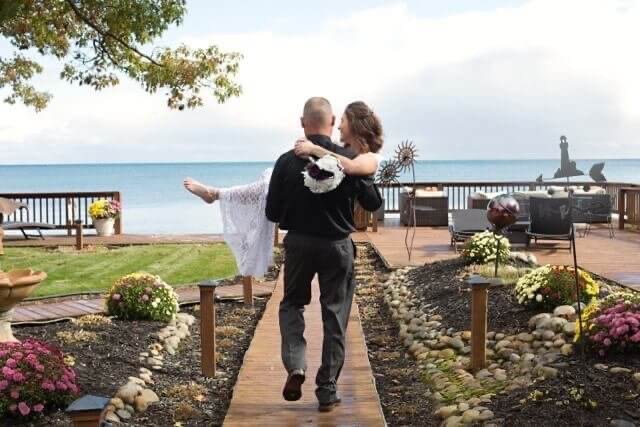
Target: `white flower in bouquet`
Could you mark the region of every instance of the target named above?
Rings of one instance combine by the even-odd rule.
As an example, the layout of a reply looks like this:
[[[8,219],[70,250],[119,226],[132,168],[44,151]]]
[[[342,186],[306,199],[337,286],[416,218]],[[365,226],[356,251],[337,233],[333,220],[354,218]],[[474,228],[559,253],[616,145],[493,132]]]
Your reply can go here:
[[[342,166],[336,157],[331,155],[326,155],[316,161],[311,160],[310,162],[302,173],[304,177],[304,184],[312,193],[320,194],[329,192],[337,188],[344,178],[344,174]]]

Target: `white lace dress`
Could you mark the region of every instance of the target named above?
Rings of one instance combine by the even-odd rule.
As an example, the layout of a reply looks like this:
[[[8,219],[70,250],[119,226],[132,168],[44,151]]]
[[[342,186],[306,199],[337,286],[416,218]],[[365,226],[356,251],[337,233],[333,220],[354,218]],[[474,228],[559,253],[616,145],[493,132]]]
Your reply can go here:
[[[250,184],[220,189],[220,208],[222,216],[224,238],[234,254],[239,272],[243,276],[263,277],[273,262],[273,248],[275,224],[269,221],[265,214],[266,200],[272,169],[270,168],[263,172],[260,179]]]

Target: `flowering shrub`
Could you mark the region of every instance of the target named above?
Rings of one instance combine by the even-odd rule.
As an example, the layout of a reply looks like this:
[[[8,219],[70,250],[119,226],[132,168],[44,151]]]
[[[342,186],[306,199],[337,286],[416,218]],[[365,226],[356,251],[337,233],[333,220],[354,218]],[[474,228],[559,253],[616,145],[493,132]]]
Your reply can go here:
[[[45,343],[29,339],[21,343],[15,342],[0,343],[0,416],[12,415],[24,417],[43,412],[47,406],[51,408],[65,406],[78,394],[79,390],[75,382],[76,378],[74,371],[65,364],[62,353],[56,348]]]
[[[600,301],[590,304],[583,313],[584,331],[584,338],[590,346],[603,356],[609,351],[640,350],[640,295],[635,293],[615,293]]]
[[[462,252],[462,255],[467,261],[478,264],[484,264],[490,262],[495,262],[497,247],[496,236],[490,230],[474,234],[466,244]],[[510,244],[507,238],[503,236],[498,236],[498,240],[500,241],[500,251],[498,255],[498,261],[502,263],[506,262],[510,256]]]
[[[108,200],[102,199],[94,202],[90,205],[89,210],[89,214],[92,219],[101,219],[116,218],[121,211],[121,205],[119,201],[113,200]]]
[[[106,300],[107,310],[110,315],[114,315],[122,319],[148,319],[162,321],[169,321],[174,318],[179,308],[177,296],[173,288],[164,282],[160,277],[146,273],[133,273],[119,279],[111,288]]]
[[[516,281],[515,292],[519,303],[529,307],[552,308],[561,305],[572,304],[576,302],[575,269],[569,266],[555,265],[546,265],[536,269]],[[599,286],[587,272],[579,269],[578,274],[578,282],[580,287],[581,301],[587,303],[597,296],[599,292]]]

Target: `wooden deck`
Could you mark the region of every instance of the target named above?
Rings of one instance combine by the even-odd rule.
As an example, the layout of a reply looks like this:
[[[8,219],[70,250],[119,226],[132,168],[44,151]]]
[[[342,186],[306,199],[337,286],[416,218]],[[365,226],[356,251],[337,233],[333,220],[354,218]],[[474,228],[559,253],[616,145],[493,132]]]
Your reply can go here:
[[[615,238],[611,239],[605,227],[594,227],[588,237],[576,237],[576,251],[579,266],[589,271],[640,291],[640,234],[633,231],[617,230]],[[419,265],[458,256],[450,245],[449,233],[446,227],[417,227],[411,259],[410,262],[404,242],[407,227],[398,226],[397,221],[388,221],[378,228],[378,232],[358,233],[353,235],[354,240],[367,241],[373,244],[391,267],[399,267],[409,265]],[[536,256],[540,264],[554,263],[559,264],[571,264],[573,261],[566,242],[539,242],[528,247],[514,245],[513,250],[530,252]]]
[[[37,302],[26,302],[15,308],[12,318],[12,324],[23,324],[49,322],[90,314],[97,314],[104,313],[104,299],[100,297],[92,297],[85,299],[70,299],[54,302],[45,299]],[[241,283],[228,286],[223,286],[216,288],[216,299],[241,299],[243,295],[243,288]],[[180,304],[191,304],[199,302],[199,287],[185,287],[177,289]],[[258,297],[264,297],[271,294],[276,282],[253,283],[253,296]]]
[[[280,336],[278,320],[278,310],[283,291],[282,279],[279,280],[245,357],[234,391],[232,401],[224,422],[226,427],[255,426],[359,426],[373,427],[386,426],[369,361],[357,306],[354,302],[347,332],[346,361],[337,387],[343,404],[330,413],[320,413],[317,409],[318,404],[314,392],[314,376],[320,364],[322,340],[322,325],[317,285],[314,281],[314,298],[305,311],[308,367],[307,380],[303,386],[303,396],[299,402],[287,402],[282,397],[282,388],[287,376],[280,358]]]

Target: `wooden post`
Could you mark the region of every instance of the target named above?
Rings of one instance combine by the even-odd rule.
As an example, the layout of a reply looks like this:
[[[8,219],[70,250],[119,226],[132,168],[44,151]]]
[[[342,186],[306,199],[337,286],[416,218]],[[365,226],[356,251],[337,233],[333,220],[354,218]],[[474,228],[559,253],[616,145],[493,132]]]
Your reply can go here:
[[[624,188],[620,188],[622,189],[619,189],[618,202],[618,227],[620,230],[624,230],[625,220],[624,215],[625,217],[625,196],[626,192]]]
[[[72,236],[72,234],[73,222],[71,218],[73,218],[70,214],[71,209],[72,205],[71,199],[67,196],[65,199],[65,223],[67,231],[67,236]]]
[[[215,377],[216,371],[216,350],[215,327],[215,289],[218,283],[214,281],[207,281],[199,284],[200,294],[200,317],[201,339],[201,367],[203,375],[207,377]]]
[[[76,220],[75,223],[76,245],[76,250],[82,250],[84,245],[83,244],[83,225],[81,220]]]
[[[243,300],[245,305],[253,306],[253,290],[254,276],[243,276]]]
[[[3,241],[4,235],[5,234],[4,231],[0,225],[0,255],[4,255]]]
[[[277,223],[273,226],[275,227],[274,238],[274,248],[279,246],[279,228]]]
[[[123,212],[122,207],[122,200],[121,193],[119,192],[115,192],[113,198],[120,203],[121,207],[121,211],[115,221],[115,229],[114,231],[116,235],[118,235],[122,234],[123,230],[122,223],[122,216]]]
[[[471,287],[472,294],[471,315],[471,368],[474,372],[483,369],[486,365],[486,346],[487,324],[487,311],[488,289],[493,281],[476,275],[466,281]]]

